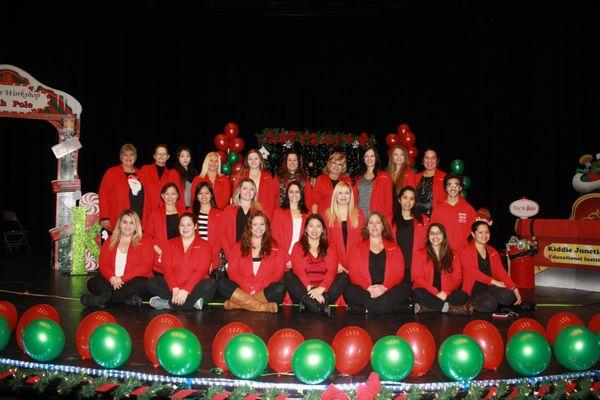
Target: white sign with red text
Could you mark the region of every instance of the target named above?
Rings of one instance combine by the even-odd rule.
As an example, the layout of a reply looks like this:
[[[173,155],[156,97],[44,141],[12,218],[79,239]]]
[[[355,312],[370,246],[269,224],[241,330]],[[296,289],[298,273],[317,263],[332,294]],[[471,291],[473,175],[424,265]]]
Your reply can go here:
[[[45,93],[34,91],[29,86],[9,85],[0,85],[0,111],[22,113],[28,113],[37,110],[43,110],[49,105],[49,98]]]
[[[538,214],[540,208],[537,202],[530,200],[526,198],[522,198],[511,203],[509,207],[510,213],[515,216],[523,219],[527,218],[532,217]]]

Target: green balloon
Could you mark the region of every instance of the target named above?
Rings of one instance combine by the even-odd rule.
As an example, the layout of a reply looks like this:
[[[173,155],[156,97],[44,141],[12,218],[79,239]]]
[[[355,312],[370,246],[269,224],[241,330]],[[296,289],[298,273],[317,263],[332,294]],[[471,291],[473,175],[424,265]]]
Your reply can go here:
[[[227,156],[227,160],[229,164],[234,164],[238,161],[239,157],[239,154],[235,152],[230,152]]]
[[[304,383],[309,384],[317,384],[323,382],[333,373],[335,365],[335,355],[330,345],[321,340],[316,339],[312,339],[306,341],[296,348],[292,357],[292,369],[295,376]]]
[[[242,379],[253,379],[259,376],[266,368],[268,361],[268,352],[267,347],[263,340],[256,335],[249,333],[243,333],[236,336],[230,340],[226,347],[224,356],[226,364],[230,371],[236,376]]]
[[[231,165],[228,163],[223,163],[221,166],[221,173],[228,176],[229,175],[231,174]]]
[[[465,166],[464,165],[463,161],[459,159],[456,159],[452,161],[450,165],[450,171],[454,173],[461,174],[463,174]]]
[[[105,368],[115,368],[120,366],[125,363],[131,354],[132,348],[132,341],[127,331],[120,325],[113,323],[108,323],[99,326],[94,331],[91,336],[89,343],[90,352],[93,360],[99,365]]]
[[[165,370],[174,375],[180,376],[189,374],[197,370],[201,363],[203,356],[203,352],[200,342],[194,333],[184,328],[175,328],[164,333],[160,338],[157,344],[156,351],[157,357],[160,364]]]
[[[57,358],[63,351],[65,344],[65,335],[60,325],[51,319],[41,318],[33,321],[29,323],[23,332],[22,341],[25,352],[32,358],[38,361],[48,361]]]
[[[10,340],[11,334],[10,326],[9,325],[5,318],[0,316],[0,351],[4,349]]]
[[[522,375],[529,376],[533,376],[538,375],[546,369],[551,359],[551,349],[547,340],[539,333],[532,331],[521,331],[512,336],[507,345],[505,353],[508,362],[512,369]]]
[[[463,188],[466,189],[470,189],[472,183],[471,178],[467,176],[463,176]]]
[[[442,344],[438,353],[438,363],[445,376],[455,381],[470,380],[476,377],[482,369],[484,360],[483,353],[480,347],[471,337],[462,334],[459,334],[448,337]]]
[[[583,326],[569,326],[560,331],[555,340],[553,346],[555,356],[558,362],[564,367],[571,370],[581,371],[589,369],[597,362],[600,357],[600,348],[597,336],[590,330]]]
[[[372,348],[371,357],[371,363],[373,370],[379,374],[383,380],[390,381],[398,381],[404,378],[409,374],[413,367],[414,361],[414,357],[413,352],[409,344],[403,339],[397,336],[387,336],[378,340]]]

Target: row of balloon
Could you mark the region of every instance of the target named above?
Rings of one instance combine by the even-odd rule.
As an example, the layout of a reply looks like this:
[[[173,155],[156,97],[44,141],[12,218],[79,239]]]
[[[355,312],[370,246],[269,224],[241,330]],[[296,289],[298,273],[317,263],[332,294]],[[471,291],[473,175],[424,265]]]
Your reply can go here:
[[[386,154],[389,157],[392,150],[395,146],[400,145],[404,147],[408,156],[408,164],[412,169],[415,165],[415,160],[418,154],[418,150],[415,146],[416,136],[410,129],[409,125],[405,124],[402,124],[398,126],[397,133],[391,133],[386,136],[386,144],[388,147]]]
[[[472,181],[469,176],[464,175],[465,165],[463,161],[459,159],[453,159],[450,164],[450,172],[458,174],[462,176],[463,180],[463,189],[461,193],[464,198],[467,198],[467,190],[471,188]]]
[[[228,176],[232,174],[236,175],[242,172],[243,166],[241,151],[245,148],[245,143],[243,139],[238,136],[239,132],[239,128],[237,124],[233,122],[228,122],[224,128],[224,133],[217,134],[214,138],[214,144],[217,149],[221,162],[221,173]]]

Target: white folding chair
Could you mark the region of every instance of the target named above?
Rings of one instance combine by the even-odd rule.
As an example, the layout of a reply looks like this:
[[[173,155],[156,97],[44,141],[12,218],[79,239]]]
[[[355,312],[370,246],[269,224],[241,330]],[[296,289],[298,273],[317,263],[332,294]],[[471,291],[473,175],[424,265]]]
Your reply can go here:
[[[28,231],[24,230],[14,211],[3,211],[3,232],[4,246],[7,252],[11,253],[16,250],[18,250],[21,246],[25,246],[29,252],[31,251],[27,236]]]

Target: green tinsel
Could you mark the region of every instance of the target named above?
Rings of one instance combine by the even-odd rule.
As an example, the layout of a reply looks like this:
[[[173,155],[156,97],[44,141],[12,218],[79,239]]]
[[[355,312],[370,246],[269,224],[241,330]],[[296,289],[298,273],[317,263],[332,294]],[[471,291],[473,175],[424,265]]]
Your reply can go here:
[[[239,386],[234,389],[232,393],[229,397],[228,399],[231,400],[242,400],[248,395],[256,392],[256,389],[253,388],[249,386]]]
[[[102,228],[97,221],[86,233],[86,208],[83,206],[77,206],[71,208],[73,214],[72,233],[72,262],[71,275],[86,275],[85,264],[85,251],[86,249],[90,251],[96,260],[98,259],[100,250],[95,241],[96,236],[99,234]]]
[[[395,397],[394,393],[387,389],[386,387],[382,386],[377,394],[375,398],[375,400],[390,400],[394,398]]]
[[[89,378],[87,374],[83,373],[77,374],[65,374],[62,378],[57,389],[57,393],[62,395],[66,395],[70,394],[73,389],[77,386],[84,382],[86,382]]]
[[[423,396],[423,392],[420,388],[414,387],[413,387],[410,392],[409,392],[407,397],[406,400],[420,400]]]
[[[132,391],[141,386],[143,386],[141,382],[134,378],[128,378],[123,382],[113,391],[112,396],[115,400],[121,399],[125,397],[129,397]]]
[[[469,388],[467,395],[465,396],[465,400],[480,400],[483,398],[483,394],[484,392],[483,387],[476,385],[472,384]]]
[[[313,390],[315,391],[309,391],[303,396],[303,400],[320,400],[321,394],[322,396],[323,391]]]
[[[450,400],[455,398],[458,393],[458,388],[456,387],[452,387],[450,388],[446,388],[441,390],[436,394],[435,399],[440,400]]]
[[[268,388],[270,389],[266,389],[264,393],[264,396],[266,400],[273,400],[278,396],[286,392],[283,392],[285,391],[279,389],[273,388]]]
[[[166,396],[164,397],[169,397],[168,395],[172,394],[177,388],[177,386],[172,384],[165,384],[157,382],[147,389],[146,392],[136,397],[139,400],[149,400],[153,399],[158,396],[159,392],[160,393]]]
[[[80,391],[80,397],[85,399],[94,397],[96,393],[97,388],[112,382],[114,381],[112,379],[105,376],[101,376],[90,380],[88,384],[84,385]]]

